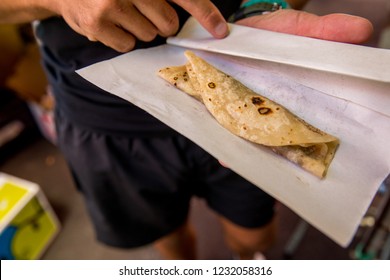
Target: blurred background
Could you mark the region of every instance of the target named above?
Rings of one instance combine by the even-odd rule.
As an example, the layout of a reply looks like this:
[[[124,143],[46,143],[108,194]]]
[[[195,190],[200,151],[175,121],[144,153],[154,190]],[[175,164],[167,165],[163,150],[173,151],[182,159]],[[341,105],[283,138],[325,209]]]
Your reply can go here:
[[[28,207],[36,210],[20,209],[17,224],[24,227],[25,243],[38,244],[34,236],[40,229],[45,228],[46,240],[36,248],[19,250],[18,254],[24,258],[61,259],[160,259],[159,254],[150,246],[132,250],[121,250],[107,247],[96,242],[93,229],[85,210],[82,197],[76,190],[65,162],[55,143],[55,131],[53,115],[54,102],[39,62],[40,58],[30,25],[0,25],[0,172],[18,177],[37,184],[40,197],[37,202],[42,205],[37,208],[30,203]],[[278,242],[266,257],[270,259],[353,259],[390,258],[390,252],[390,216],[386,202],[388,198],[388,182],[384,182],[362,222],[354,240],[348,248],[343,248],[309,225],[281,203],[278,204],[280,222]],[[359,15],[367,18],[375,25],[375,33],[368,46],[390,49],[390,0],[312,0],[304,9],[310,12],[321,15],[337,12]],[[209,211],[202,200],[193,199],[190,217],[199,236],[198,247],[200,259],[232,259],[232,254],[224,243],[220,228],[213,213]],[[0,189],[0,259],[12,258],[8,242],[12,236],[12,229],[3,218],[1,211],[7,208],[1,203],[1,196],[6,196]],[[26,223],[32,224],[27,228]]]

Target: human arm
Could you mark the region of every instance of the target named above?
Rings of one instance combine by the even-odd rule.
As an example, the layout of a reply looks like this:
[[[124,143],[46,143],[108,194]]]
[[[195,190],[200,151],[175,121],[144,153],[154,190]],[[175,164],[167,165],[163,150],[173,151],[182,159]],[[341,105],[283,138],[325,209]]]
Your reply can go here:
[[[169,1],[161,0],[68,0],[0,0],[0,23],[19,23],[42,19],[55,15],[62,16],[72,29],[93,41],[99,41],[120,52],[127,52],[134,48],[136,40],[149,41],[153,40],[157,35],[166,36],[172,35],[177,32],[179,25],[178,17],[170,2],[176,3],[196,18],[214,37],[219,38],[225,37],[228,32],[227,25],[218,9],[208,0],[175,0]]]
[[[237,21],[236,24],[244,25],[256,28],[291,34],[327,40],[349,43],[363,43],[369,39],[373,32],[373,25],[365,18],[344,14],[331,14],[323,16],[319,16],[306,12],[290,9],[285,9],[262,15],[250,17]],[[308,0],[287,0],[291,7],[301,8]],[[242,1],[247,3],[247,0]]]
[[[48,0],[0,0],[0,24],[9,23],[24,23],[45,18],[56,15],[50,8],[49,3],[52,1]]]

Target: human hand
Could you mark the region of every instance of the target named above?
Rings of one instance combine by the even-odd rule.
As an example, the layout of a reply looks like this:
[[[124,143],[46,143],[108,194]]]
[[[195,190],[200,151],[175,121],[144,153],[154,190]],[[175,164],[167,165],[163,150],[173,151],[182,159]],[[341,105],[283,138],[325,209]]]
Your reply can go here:
[[[246,18],[236,22],[238,24],[256,28],[279,32],[315,38],[348,43],[362,43],[369,39],[373,31],[373,26],[369,21],[363,18],[344,14],[332,14],[324,16],[320,16],[300,11],[287,9],[285,10],[280,10],[267,14]],[[224,162],[220,161],[219,162],[222,166],[229,168]]]
[[[236,22],[237,24],[244,25],[256,28],[279,32],[315,38],[333,41],[358,44],[367,41],[373,33],[373,26],[368,20],[360,17],[344,14],[332,14],[323,16],[319,16],[305,12],[289,9],[284,10],[279,10],[272,13],[246,18]]]
[[[176,12],[170,4],[165,0],[86,0],[82,1],[76,0],[68,0],[66,1],[57,1],[54,5],[51,1],[52,8],[56,13],[62,16],[72,29],[85,36],[92,41],[99,41],[108,46],[120,52],[126,52],[133,49],[137,39],[147,42],[153,40],[158,34],[165,37],[175,34],[179,27],[179,21]],[[222,38],[226,36],[228,32],[227,24],[217,8],[208,0],[196,0],[192,1],[180,0],[173,0],[168,2],[173,2],[180,6],[193,16],[216,38]]]

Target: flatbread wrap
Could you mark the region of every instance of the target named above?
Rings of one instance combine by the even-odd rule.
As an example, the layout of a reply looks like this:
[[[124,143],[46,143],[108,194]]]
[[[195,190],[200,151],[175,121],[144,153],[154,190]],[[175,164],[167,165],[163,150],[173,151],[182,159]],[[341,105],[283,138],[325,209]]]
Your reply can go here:
[[[232,133],[252,142],[268,147],[273,151],[320,178],[324,178],[339,144],[338,138],[318,129],[296,116],[283,106],[255,92],[230,76],[211,65],[190,51],[185,51],[188,61],[187,65],[166,67],[158,71],[158,75],[173,85],[202,102],[217,121]]]

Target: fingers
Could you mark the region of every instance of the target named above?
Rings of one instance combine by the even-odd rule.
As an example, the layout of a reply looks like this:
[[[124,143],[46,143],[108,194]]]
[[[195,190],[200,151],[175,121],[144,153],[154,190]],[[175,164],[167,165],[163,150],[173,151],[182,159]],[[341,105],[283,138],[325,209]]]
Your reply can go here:
[[[223,38],[227,36],[229,31],[227,24],[221,13],[219,11],[214,5],[213,3],[208,0],[195,0],[191,1],[185,0],[171,0],[180,6],[196,18],[205,29],[216,38]]]
[[[142,15],[146,18],[155,26],[157,30],[159,35],[166,37],[174,34],[178,31],[179,27],[179,20],[176,12],[173,7],[164,0],[155,1],[151,0],[142,0],[138,1],[135,1],[134,5]]]
[[[91,40],[96,40],[120,52],[127,52],[133,49],[137,40],[148,42],[153,40],[157,36],[158,32],[157,28],[135,8],[131,6],[126,7],[128,8],[112,10],[107,18],[102,17],[101,20],[95,21],[91,24],[89,29],[86,29],[91,32],[87,37]]]
[[[218,161],[220,164],[221,165],[226,168],[229,168],[229,166],[222,161],[218,160]]]
[[[92,10],[88,13],[78,17],[76,24],[70,24],[76,31],[84,35],[91,41],[98,41],[120,52],[126,52],[133,49],[137,40],[149,42],[153,40],[157,35],[166,36],[172,35],[177,32],[179,25],[179,21],[175,10],[164,0],[136,0],[129,2],[126,1],[122,2],[117,1],[111,2],[108,0],[106,5]]]
[[[113,48],[122,52],[130,51],[134,47],[136,39],[147,42],[151,41],[158,35],[164,36],[164,37],[172,35],[177,32],[179,25],[178,17],[174,9],[164,0],[135,0],[132,5],[128,4],[111,12],[109,18],[116,25],[117,29],[112,35],[107,34],[106,38]],[[119,47],[125,44],[129,44],[127,48]],[[119,41],[123,38],[123,42]]]
[[[92,41],[99,41],[108,46],[120,52],[126,52],[133,49],[137,40],[149,42],[159,35],[166,37],[174,34],[178,31],[179,25],[178,15],[170,2],[174,2],[191,14],[216,38],[221,38],[226,36],[228,32],[228,27],[226,22],[217,8],[208,0],[176,0],[172,1],[166,0],[128,0],[124,1],[120,0],[86,0],[82,1],[72,0],[61,2],[58,11],[72,28]]]
[[[154,25],[152,21],[151,21],[134,6],[128,5],[122,9],[114,11],[111,14],[110,20],[118,26],[118,27],[131,34],[138,39],[142,41],[146,41],[147,42],[153,40],[157,36],[158,32],[158,28]]]
[[[82,17],[78,17],[70,18],[64,17],[67,23],[77,32],[86,37],[91,41],[96,42],[98,41],[115,50],[119,52],[126,52],[131,50],[134,48],[136,40],[134,36],[121,27],[120,25],[105,18],[84,16]]]
[[[301,11],[291,10],[280,10],[273,13],[259,16],[256,16],[238,21],[237,24],[240,24],[263,29],[279,32],[303,36],[327,40],[356,44],[365,42],[369,39],[373,32],[373,25],[367,20],[360,17],[343,14],[332,14],[324,16],[319,16]]]
[[[166,37],[174,34],[178,31],[179,25],[179,20],[176,12],[170,4],[165,0],[134,0],[132,5],[125,6],[116,10],[119,12],[110,14],[112,20],[116,23],[116,27],[123,30],[116,30],[111,34],[108,33],[109,29],[105,28],[107,30],[105,38],[101,41],[106,44],[121,52],[130,50],[135,42],[135,38],[144,41],[150,41],[154,39],[157,34]],[[228,33],[228,27],[226,22],[217,8],[208,0],[196,0],[192,1],[184,0],[175,0],[174,2],[191,14],[216,38],[224,38]],[[118,41],[118,39],[112,37],[117,35],[125,36],[124,41]],[[127,44],[127,48],[122,45]]]
[[[91,41],[98,41],[115,50],[119,52],[127,52],[132,50],[135,46],[136,42],[136,38],[130,33],[121,28],[116,25],[111,23],[107,23],[100,28],[98,33],[94,32],[84,35]]]

